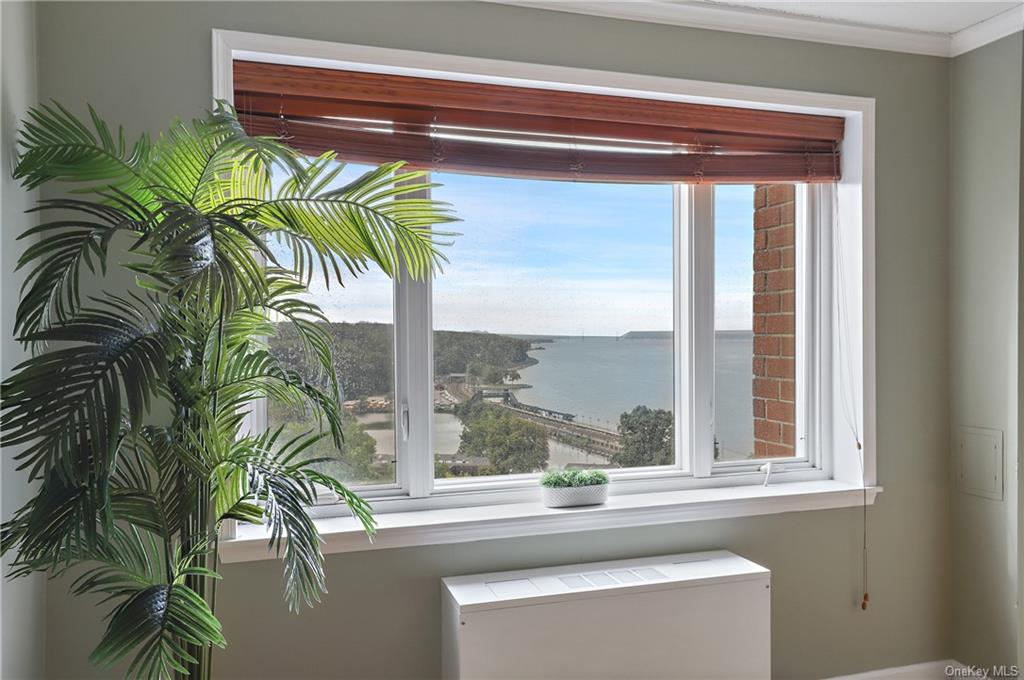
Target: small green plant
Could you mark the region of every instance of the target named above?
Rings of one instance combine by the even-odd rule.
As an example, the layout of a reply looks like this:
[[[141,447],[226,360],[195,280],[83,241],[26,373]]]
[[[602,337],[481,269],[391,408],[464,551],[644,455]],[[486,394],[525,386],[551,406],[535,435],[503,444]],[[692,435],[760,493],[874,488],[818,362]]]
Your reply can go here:
[[[558,488],[591,486],[609,484],[609,478],[607,473],[601,470],[552,470],[546,472],[541,479],[541,485],[545,487]]]

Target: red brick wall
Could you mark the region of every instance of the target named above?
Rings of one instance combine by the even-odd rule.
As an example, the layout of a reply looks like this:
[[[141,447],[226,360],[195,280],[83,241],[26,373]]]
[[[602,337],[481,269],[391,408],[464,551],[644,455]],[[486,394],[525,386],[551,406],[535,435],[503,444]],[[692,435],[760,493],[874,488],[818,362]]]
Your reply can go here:
[[[793,185],[777,185],[757,185],[754,190],[753,321],[753,389],[754,457],[795,456],[795,189]]]

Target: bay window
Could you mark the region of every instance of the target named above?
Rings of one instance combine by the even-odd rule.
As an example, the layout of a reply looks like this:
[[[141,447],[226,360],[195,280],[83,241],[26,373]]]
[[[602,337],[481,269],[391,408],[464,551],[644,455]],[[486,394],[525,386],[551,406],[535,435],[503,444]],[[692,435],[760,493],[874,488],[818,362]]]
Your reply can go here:
[[[835,397],[846,398],[833,351],[836,345],[834,214],[844,120],[838,117],[395,74],[234,61],[234,102],[251,133],[281,134],[306,154],[336,149],[349,165],[338,182],[376,163],[403,159],[430,172],[434,197],[451,202],[461,218],[444,270],[428,281],[369,274],[338,287],[310,289],[328,315],[347,420],[344,449],[332,452],[339,476],[384,508],[483,503],[532,497],[539,473],[552,468],[601,468],[612,474],[614,494],[763,482],[765,462],[792,481],[829,479]],[[258,425],[303,428],[302,415],[256,407]],[[299,351],[286,331],[270,342],[285,357]]]

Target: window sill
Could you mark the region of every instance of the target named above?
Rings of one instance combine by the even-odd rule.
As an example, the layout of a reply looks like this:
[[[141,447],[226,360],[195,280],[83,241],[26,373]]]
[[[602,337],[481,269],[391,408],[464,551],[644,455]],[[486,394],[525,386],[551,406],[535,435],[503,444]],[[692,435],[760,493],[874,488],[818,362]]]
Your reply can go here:
[[[315,520],[324,540],[323,550],[326,554],[401,547],[455,543],[481,540],[716,519],[860,506],[866,500],[871,505],[882,487],[862,487],[835,481],[781,483],[768,486],[740,486],[611,496],[605,505],[563,509],[546,508],[540,503],[523,503],[377,514],[378,529],[373,541],[369,541],[353,517],[336,517]],[[268,534],[263,526],[240,525],[234,538],[220,542],[220,555],[223,561],[230,563],[271,559],[275,556],[268,548]]]

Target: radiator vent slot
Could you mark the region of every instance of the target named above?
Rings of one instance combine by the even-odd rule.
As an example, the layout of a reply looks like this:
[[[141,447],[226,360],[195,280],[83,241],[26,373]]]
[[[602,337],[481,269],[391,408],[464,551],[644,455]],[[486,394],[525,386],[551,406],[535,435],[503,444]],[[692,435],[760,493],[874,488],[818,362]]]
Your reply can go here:
[[[667,579],[666,575],[657,569],[648,567],[642,567],[634,569],[626,569],[563,575],[558,578],[564,585],[574,590],[597,587],[615,586],[657,581]]]
[[[489,590],[498,598],[511,598],[528,596],[538,594],[542,591],[529,579],[511,579],[507,580],[490,582],[486,584]]]

